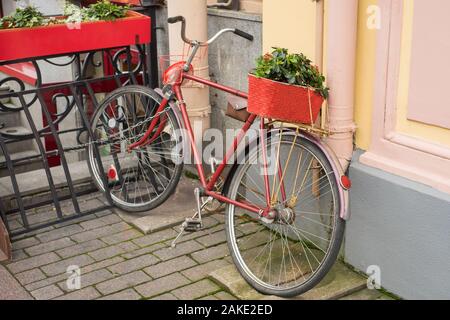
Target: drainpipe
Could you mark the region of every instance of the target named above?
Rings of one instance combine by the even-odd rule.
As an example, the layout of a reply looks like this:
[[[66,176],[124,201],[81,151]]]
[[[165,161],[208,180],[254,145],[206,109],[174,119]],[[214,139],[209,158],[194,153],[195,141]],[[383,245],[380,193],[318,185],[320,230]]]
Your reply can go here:
[[[187,26],[186,33],[188,37],[193,40],[204,41],[208,40],[207,13],[207,0],[168,0],[168,16],[171,17],[181,15],[186,18]],[[201,141],[204,131],[210,128],[210,120],[211,108],[209,100],[209,88],[205,86],[188,84],[183,90],[184,99],[188,107],[188,114],[193,125],[195,133],[195,138],[197,142]],[[186,54],[187,48],[186,44],[181,40],[181,23],[169,25],[169,41],[170,55],[179,55]],[[195,75],[205,78],[209,78],[208,55],[207,48],[201,48],[198,53],[196,58],[193,63],[195,72]]]
[[[327,58],[327,82],[331,90],[329,101],[329,124],[331,131],[337,132],[327,139],[327,142],[337,155],[344,170],[348,168],[354,151],[353,138],[356,127],[354,120],[354,91],[355,81],[356,59],[357,28],[358,6],[358,0],[327,0],[328,21]]]

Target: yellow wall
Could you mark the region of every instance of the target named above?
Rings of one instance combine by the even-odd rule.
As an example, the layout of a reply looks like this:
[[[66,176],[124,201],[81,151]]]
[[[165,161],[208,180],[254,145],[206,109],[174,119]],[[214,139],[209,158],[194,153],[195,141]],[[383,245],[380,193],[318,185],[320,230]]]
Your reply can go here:
[[[270,51],[271,47],[276,46],[286,47],[293,52],[303,52],[318,64],[327,59],[318,56],[322,37],[318,21],[318,4],[311,0],[263,0],[263,45],[264,51]],[[356,134],[356,146],[364,150],[369,150],[371,141],[372,120],[374,97],[374,88],[376,53],[376,44],[377,30],[368,28],[367,23],[369,17],[368,8],[372,5],[377,5],[378,0],[359,0],[356,73],[355,96],[355,121],[358,127]],[[450,146],[450,130],[445,129],[413,121],[407,119],[410,62],[412,34],[413,8],[414,0],[404,0],[404,22],[402,40],[402,53],[400,70],[397,118],[397,131],[426,140]],[[323,36],[326,40],[326,10],[325,13]],[[326,42],[323,54],[326,54]],[[326,66],[323,66],[326,72]]]
[[[356,143],[357,147],[367,151],[369,147],[371,139],[373,103],[374,97],[375,57],[376,45],[376,34],[377,30],[370,30],[367,26],[367,21],[368,17],[367,10],[369,6],[377,4],[377,0],[359,0],[358,27],[357,50],[356,73],[355,96],[355,121],[358,127],[356,134]]]
[[[316,35],[317,31],[316,18],[316,12],[317,4],[311,0],[263,0],[263,48],[264,52],[269,52],[273,46],[283,47],[297,53],[302,52],[312,60],[316,60]]]

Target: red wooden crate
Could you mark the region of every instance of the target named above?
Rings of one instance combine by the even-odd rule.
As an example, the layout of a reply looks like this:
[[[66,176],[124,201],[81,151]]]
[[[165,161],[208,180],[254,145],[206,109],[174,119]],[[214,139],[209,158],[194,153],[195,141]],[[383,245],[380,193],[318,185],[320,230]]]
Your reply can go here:
[[[150,18],[134,11],[128,11],[125,18],[109,21],[84,22],[80,24],[78,28],[64,24],[30,28],[5,29],[0,31],[0,61],[21,59],[26,58],[65,54],[67,53],[89,51],[104,48],[109,48],[139,44],[146,44],[151,42],[151,27]]]
[[[251,113],[256,114],[265,118],[285,121],[294,123],[311,124],[317,120],[324,98],[320,95],[312,88],[308,88],[295,85],[291,85],[263,78],[259,78],[250,74],[249,77],[249,88],[248,111]]]

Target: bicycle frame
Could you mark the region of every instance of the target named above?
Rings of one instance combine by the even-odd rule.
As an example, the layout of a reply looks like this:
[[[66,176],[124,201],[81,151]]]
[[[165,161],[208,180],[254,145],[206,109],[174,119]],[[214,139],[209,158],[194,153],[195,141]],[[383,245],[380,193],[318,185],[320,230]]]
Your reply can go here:
[[[248,100],[248,94],[239,90],[216,83],[193,75],[183,69],[183,64],[178,62],[177,71],[180,75],[178,80],[171,87],[173,93],[169,96],[164,95],[160,105],[155,113],[161,113],[169,105],[174,93],[178,102],[177,104],[182,116],[182,124],[187,131],[188,136],[202,187],[203,195],[211,197],[219,201],[233,205],[257,214],[261,217],[270,219],[271,211],[271,196],[268,169],[268,165],[264,135],[264,119],[261,118],[260,133],[260,139],[262,146],[266,203],[266,208],[257,207],[253,205],[239,202],[214,191],[214,187],[232,157],[233,157],[246,134],[257,118],[256,114],[250,116],[235,138],[232,145],[227,152],[223,161],[209,180],[206,179],[205,172],[200,154],[197,148],[193,131],[188,115],[186,103],[184,100],[182,90],[182,84],[184,80],[193,81]],[[335,155],[330,151],[328,147],[312,136],[306,133],[301,133],[302,136],[319,146],[333,166],[334,171],[337,181],[340,181],[344,174]],[[162,119],[158,116],[153,119],[144,135],[140,140],[129,146],[129,150],[142,146],[155,139],[161,132],[161,130],[156,130],[152,137],[150,137],[157,125],[163,125],[167,119]],[[349,220],[348,205],[348,191],[339,185],[339,196],[343,205],[340,209],[340,216],[345,220]],[[285,198],[285,190],[281,172],[277,172],[281,183],[280,184],[282,197]]]
[[[172,90],[178,102],[178,106],[182,116],[183,125],[187,132],[202,187],[204,195],[212,197],[217,200],[226,203],[231,204],[259,215],[265,217],[269,214],[271,202],[269,183],[267,171],[267,161],[265,153],[263,156],[263,164],[265,172],[266,194],[267,208],[260,208],[253,205],[238,202],[214,191],[214,187],[232,157],[233,157],[246,134],[255,121],[257,116],[252,114],[248,119],[235,138],[232,145],[226,153],[225,157],[211,178],[207,181],[201,157],[196,145],[195,139],[192,127],[188,116],[186,103],[185,103],[181,87],[181,83],[185,80],[190,80],[228,93],[243,98],[248,99],[247,93],[189,74],[181,69],[183,65],[179,64],[181,79],[172,85]],[[164,120],[161,121],[160,117],[156,117],[150,124],[148,129],[142,138],[135,143],[129,146],[129,150],[142,146],[155,139],[155,135],[159,134],[161,130],[157,130],[157,132],[151,136],[157,125],[163,123]],[[168,97],[163,97],[162,101],[155,113],[160,113],[167,107],[170,102]],[[264,121],[261,121],[260,132],[261,143],[265,143],[263,137]],[[265,151],[264,145],[263,150]]]

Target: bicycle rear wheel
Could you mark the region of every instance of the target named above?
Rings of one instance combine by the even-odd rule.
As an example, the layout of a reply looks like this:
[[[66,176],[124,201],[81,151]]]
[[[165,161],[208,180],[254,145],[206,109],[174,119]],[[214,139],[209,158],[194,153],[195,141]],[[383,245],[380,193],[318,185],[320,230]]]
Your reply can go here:
[[[241,274],[251,286],[263,294],[290,297],[305,293],[320,282],[336,261],[343,238],[345,223],[339,216],[340,205],[338,185],[331,165],[320,149],[312,143],[298,135],[280,133],[266,140],[266,150],[270,165],[269,180],[271,195],[271,207],[276,213],[276,218],[272,221],[262,221],[258,215],[232,205],[227,205],[226,216],[226,229],[228,244],[233,260]],[[238,166],[233,174],[228,193],[229,199],[263,208],[267,207],[262,160],[262,148],[260,143],[248,150],[244,163]]]
[[[118,89],[108,95],[95,112],[92,121],[92,128],[96,142],[99,147],[101,160],[105,172],[100,172],[94,154],[94,142],[90,141],[88,149],[88,163],[94,182],[101,191],[105,192],[106,189],[101,178],[102,173],[107,175],[110,193],[114,204],[125,211],[136,212],[148,211],[162,204],[174,191],[180,179],[183,166],[183,157],[181,140],[180,127],[173,110],[169,108],[156,115],[160,120],[150,136],[148,143],[129,152],[127,147],[140,140],[149,127],[161,102],[161,97],[151,89],[141,86],[127,86]]]

